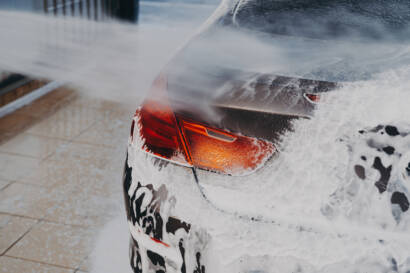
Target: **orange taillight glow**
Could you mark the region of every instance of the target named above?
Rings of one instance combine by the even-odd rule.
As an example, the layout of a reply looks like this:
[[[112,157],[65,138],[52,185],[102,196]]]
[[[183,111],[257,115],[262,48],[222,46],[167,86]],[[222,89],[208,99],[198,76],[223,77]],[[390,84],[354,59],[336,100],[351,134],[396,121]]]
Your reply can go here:
[[[273,154],[274,150],[273,144],[266,141],[248,137],[235,135],[201,125],[195,123],[195,127],[191,122],[182,121],[185,136],[188,144],[190,155],[193,165],[199,168],[230,174],[239,175],[248,173],[254,170]]]
[[[316,103],[318,103],[320,100],[320,96],[321,95],[317,94],[304,93],[304,97],[311,102]]]
[[[145,101],[141,109],[137,114],[139,116],[140,134],[144,142],[143,149],[147,152],[159,157],[181,164],[232,175],[243,175],[255,170],[260,166],[274,153],[275,149],[274,145],[267,141],[235,134],[222,130],[210,127],[174,114],[166,97],[166,78],[160,75],[153,85],[152,93],[155,99],[149,99]]]

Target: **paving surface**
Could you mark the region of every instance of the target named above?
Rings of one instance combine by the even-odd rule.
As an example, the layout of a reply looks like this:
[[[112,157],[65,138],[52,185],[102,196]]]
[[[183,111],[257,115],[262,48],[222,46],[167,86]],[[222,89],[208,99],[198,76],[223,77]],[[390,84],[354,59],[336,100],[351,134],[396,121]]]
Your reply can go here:
[[[77,92],[66,89],[59,89],[48,94],[31,104],[11,114],[0,119],[0,272],[86,272],[90,270],[90,254],[100,229],[123,206],[121,180],[127,138],[133,109],[118,103],[91,98]]]

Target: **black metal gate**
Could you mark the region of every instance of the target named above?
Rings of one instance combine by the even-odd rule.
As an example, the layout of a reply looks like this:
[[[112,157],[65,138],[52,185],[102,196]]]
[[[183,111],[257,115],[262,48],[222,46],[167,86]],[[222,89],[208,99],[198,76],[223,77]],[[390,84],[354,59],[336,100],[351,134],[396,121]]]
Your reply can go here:
[[[49,15],[62,16],[70,16],[86,18],[93,20],[101,21],[113,19],[119,19],[129,22],[136,23],[138,18],[139,0],[27,0],[23,1],[19,0],[0,0],[0,7],[4,6],[10,8],[37,11],[42,11]],[[4,97],[12,93],[19,87],[27,83],[30,79],[24,76],[0,70],[0,108],[4,103]]]
[[[43,9],[45,13],[57,15],[70,16],[77,16],[84,17],[95,20],[105,20],[109,18],[115,18],[131,22],[136,22],[138,18],[139,0],[43,0]]]

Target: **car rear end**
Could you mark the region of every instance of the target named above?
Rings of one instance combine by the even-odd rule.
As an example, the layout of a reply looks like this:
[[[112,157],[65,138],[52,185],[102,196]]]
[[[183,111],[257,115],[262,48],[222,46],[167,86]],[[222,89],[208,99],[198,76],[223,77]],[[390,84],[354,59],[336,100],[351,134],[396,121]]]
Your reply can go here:
[[[234,181],[243,186],[248,184],[239,181],[251,181],[255,175],[261,175],[267,167],[280,153],[277,148],[281,135],[292,128],[292,121],[301,118],[309,118],[323,94],[338,87],[335,83],[240,71],[219,68],[217,74],[200,74],[207,82],[207,89],[220,90],[213,94],[198,92],[194,94],[186,88],[193,88],[191,82],[193,78],[197,81],[199,76],[181,72],[180,67],[175,64],[168,69],[178,68],[178,72],[164,70],[154,82],[148,97],[136,112],[132,125],[124,178],[124,189],[128,219],[132,236],[131,247],[133,268],[139,268],[145,273],[154,268],[161,268],[165,272],[185,272],[195,272],[205,266],[204,253],[211,237],[209,230],[217,228],[227,238],[232,235],[229,230],[222,231],[220,226],[211,228],[213,222],[235,221],[237,228],[258,221],[258,206],[255,202],[252,210],[239,216],[234,208],[238,202],[255,201],[246,197],[247,193],[240,190],[241,185],[231,188],[230,184]],[[265,225],[270,220],[264,220],[260,224]]]
[[[298,51],[291,50],[293,60],[288,67],[302,67],[309,62],[309,72],[303,69],[282,74],[275,68],[282,67],[285,71],[284,62],[278,61],[277,66],[268,66],[276,69],[261,69],[257,52],[249,51],[246,60],[256,60],[257,67],[228,58],[237,55],[236,48],[246,49],[239,44],[209,46],[224,37],[224,25],[235,28],[237,23],[256,10],[258,1],[238,1],[236,6],[229,9],[212,25],[194,39],[166,66],[155,80],[147,97],[135,114],[132,123],[124,173],[124,197],[131,237],[130,246],[131,266],[135,272],[316,272],[340,272],[341,267],[353,271],[358,268],[350,263],[353,252],[359,249],[381,253],[385,251],[380,232],[346,224],[339,225],[329,221],[323,209],[323,198],[334,190],[332,183],[314,183],[297,171],[298,167],[280,160],[283,137],[293,131],[294,122],[312,117],[316,108],[330,92],[340,87],[336,80],[345,80],[340,75],[318,69],[325,64],[310,56],[326,56],[326,49],[332,48],[334,43],[322,43],[317,36],[299,27],[297,34],[304,37],[276,37],[281,28],[275,30],[273,43],[297,45]],[[367,268],[388,268],[391,264],[378,267],[371,258],[362,262]],[[260,38],[260,29],[243,24],[243,28]],[[289,10],[293,7],[280,7],[288,1],[273,1],[279,10]],[[333,37],[334,32],[324,32],[326,38]],[[312,50],[308,57],[304,53],[308,49]],[[365,253],[358,253],[358,257],[366,257]],[[268,56],[264,61],[273,64]],[[290,200],[298,200],[298,207]],[[272,177],[275,172],[284,175]],[[311,181],[304,185],[303,179]],[[266,48],[260,45],[262,53]]]

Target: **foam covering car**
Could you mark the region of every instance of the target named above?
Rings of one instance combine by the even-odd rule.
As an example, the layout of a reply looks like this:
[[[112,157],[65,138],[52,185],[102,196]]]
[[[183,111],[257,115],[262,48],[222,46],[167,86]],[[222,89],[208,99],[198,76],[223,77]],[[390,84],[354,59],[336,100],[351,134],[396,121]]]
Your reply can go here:
[[[178,272],[182,273],[231,272],[408,272],[410,265],[407,247],[410,239],[395,230],[400,225],[405,233],[409,201],[408,187],[410,172],[410,128],[404,124],[385,123],[359,128],[354,136],[341,136],[334,142],[341,143],[349,156],[346,165],[349,173],[344,184],[335,184],[314,180],[298,163],[316,159],[302,150],[303,161],[286,162],[286,137],[298,132],[295,123],[311,120],[321,103],[326,103],[326,97],[341,90],[346,83],[366,80],[376,73],[380,65],[374,65],[374,50],[388,34],[389,42],[397,42],[407,35],[410,6],[409,1],[397,1],[299,0],[236,0],[224,1],[198,33],[178,51],[156,78],[148,95],[133,117],[123,177],[124,197],[130,233],[130,262],[133,272]],[[316,173],[339,173],[339,165],[329,171],[325,164]],[[325,155],[326,145],[318,147]],[[350,218],[352,211],[359,212]]]

